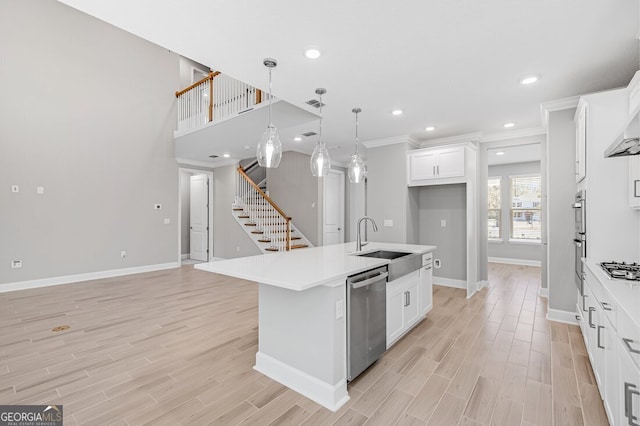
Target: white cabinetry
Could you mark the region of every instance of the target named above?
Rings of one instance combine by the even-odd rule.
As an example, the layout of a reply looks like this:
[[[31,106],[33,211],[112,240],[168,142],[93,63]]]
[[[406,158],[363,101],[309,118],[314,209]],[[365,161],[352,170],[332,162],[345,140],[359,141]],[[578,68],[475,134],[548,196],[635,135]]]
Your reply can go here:
[[[576,130],[575,166],[576,183],[582,181],[586,175],[586,156],[587,134],[587,106],[586,102],[581,101],[578,107],[575,118]]]
[[[629,157],[629,169],[630,173],[629,182],[629,206],[633,209],[640,209],[640,155],[637,155]]]
[[[611,282],[601,271],[595,272],[589,266],[585,269],[584,296],[584,309],[580,297],[577,306],[580,325],[591,364],[610,425],[640,425],[640,329],[622,307],[640,309],[640,291],[635,291],[628,284]],[[624,292],[613,293],[609,290],[615,286]],[[603,279],[607,285],[603,286]]]
[[[432,308],[432,281],[433,277],[432,262],[432,253],[423,254],[422,267],[419,274],[420,280],[419,294],[420,302],[420,312],[421,316],[426,315]]]
[[[432,148],[416,150],[408,152],[408,185],[426,185],[442,183],[439,179],[460,178],[464,178],[465,174],[465,146],[450,146],[452,147]]]
[[[415,271],[402,277],[387,283],[387,304],[386,308],[387,320],[387,349],[411,328],[414,324],[418,322],[422,316],[420,315],[418,290],[419,284],[419,271]]]

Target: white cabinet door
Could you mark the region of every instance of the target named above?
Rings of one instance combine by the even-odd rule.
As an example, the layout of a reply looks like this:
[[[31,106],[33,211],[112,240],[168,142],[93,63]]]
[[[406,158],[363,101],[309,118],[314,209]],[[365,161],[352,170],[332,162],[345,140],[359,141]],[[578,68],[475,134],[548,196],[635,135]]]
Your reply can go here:
[[[422,267],[420,271],[420,286],[419,290],[420,306],[421,315],[423,316],[427,314],[432,308],[432,279],[433,273],[431,264]]]
[[[619,419],[617,419],[618,412],[620,380],[619,359],[617,337],[613,326],[609,320],[605,318],[604,323],[604,329],[601,329],[601,337],[604,354],[604,361],[603,365],[605,377],[604,380],[604,387],[603,402],[611,425],[619,425]]]
[[[587,135],[586,131],[587,125],[587,105],[583,103],[578,113],[576,120],[576,171],[576,182],[582,181],[586,175],[586,153]]]
[[[428,150],[409,154],[409,164],[410,180],[414,181],[416,180],[433,179],[436,177],[437,155],[437,150]]]
[[[404,333],[404,311],[405,295],[403,286],[399,285],[388,284],[387,288],[386,315],[387,313],[386,323],[387,349]]]
[[[436,167],[438,178],[444,178],[465,176],[464,147],[459,146],[440,150],[438,151],[438,163]]]
[[[640,209],[640,155],[637,155],[629,157],[629,169],[630,173],[629,186],[629,204],[632,209]]]
[[[415,279],[411,281],[411,282],[406,289],[405,292],[406,297],[404,309],[405,329],[410,328],[414,324],[418,322],[421,316],[420,314],[418,292],[418,287],[419,283],[418,274],[416,274]]]
[[[620,371],[619,393],[618,416],[619,424],[624,425],[635,425],[640,424],[640,371],[633,363],[627,348],[622,340],[618,340],[619,363]]]

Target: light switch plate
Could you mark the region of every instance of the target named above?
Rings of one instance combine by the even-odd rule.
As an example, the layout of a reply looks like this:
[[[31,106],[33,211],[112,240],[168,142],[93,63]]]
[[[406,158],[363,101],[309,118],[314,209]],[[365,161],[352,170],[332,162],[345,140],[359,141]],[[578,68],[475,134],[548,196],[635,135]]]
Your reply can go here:
[[[161,204],[154,204],[154,209],[157,210],[161,210],[162,207]]]
[[[12,193],[18,193],[19,191],[19,186],[17,185],[12,185],[12,188],[11,186]]]
[[[44,194],[44,187],[42,186],[38,186],[36,190],[36,192],[39,196],[40,195]]]
[[[387,219],[386,218],[383,222],[383,226],[386,227],[393,227],[393,220]]]
[[[443,219],[441,221],[441,227],[445,227],[447,226],[446,221],[447,220]]]
[[[164,224],[170,224],[170,218],[164,218]]]

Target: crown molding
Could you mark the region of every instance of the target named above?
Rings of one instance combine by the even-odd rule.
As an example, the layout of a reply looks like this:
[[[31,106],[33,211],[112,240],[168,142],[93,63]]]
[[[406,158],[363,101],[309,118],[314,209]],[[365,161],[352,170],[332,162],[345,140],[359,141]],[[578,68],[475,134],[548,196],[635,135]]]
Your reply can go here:
[[[526,137],[537,136],[546,134],[546,130],[542,127],[535,127],[533,128],[521,129],[489,134],[483,136],[480,140],[481,143],[499,141],[520,138]]]
[[[476,142],[481,140],[483,136],[483,132],[476,132],[474,133],[467,134],[435,139],[426,140],[420,142],[420,147],[429,147],[437,145],[444,145],[457,143],[470,142]]]
[[[408,143],[410,146],[415,148],[420,146],[420,141],[419,141],[410,135],[399,135],[401,136],[392,137],[388,138],[362,142],[362,145],[366,148],[372,148],[403,143]]]
[[[579,102],[580,96],[575,96],[546,102],[540,104],[540,108],[542,124],[542,128],[546,131],[548,126],[548,118],[550,112],[558,111],[577,107]]]

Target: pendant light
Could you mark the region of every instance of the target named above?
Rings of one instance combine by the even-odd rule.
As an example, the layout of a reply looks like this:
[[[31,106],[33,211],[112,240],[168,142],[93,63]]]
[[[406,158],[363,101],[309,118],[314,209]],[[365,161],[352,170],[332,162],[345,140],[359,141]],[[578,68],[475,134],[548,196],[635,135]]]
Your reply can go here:
[[[351,183],[358,183],[363,182],[365,174],[365,165],[363,161],[358,152],[358,115],[362,110],[359,108],[353,108],[352,111],[355,115],[355,151],[351,158],[348,168],[348,173],[349,179]]]
[[[319,135],[318,140],[311,157],[310,163],[312,175],[315,177],[324,177],[329,173],[331,162],[327,148],[322,139],[322,95],[326,93],[326,89],[319,88],[314,92],[319,95],[320,120],[319,121]]]
[[[270,58],[265,58],[263,61],[264,66],[268,68],[269,72],[269,123],[257,146],[256,155],[258,162],[261,167],[272,168],[278,167],[282,156],[282,145],[276,128],[272,122],[272,81],[271,72],[277,65],[277,60]]]

